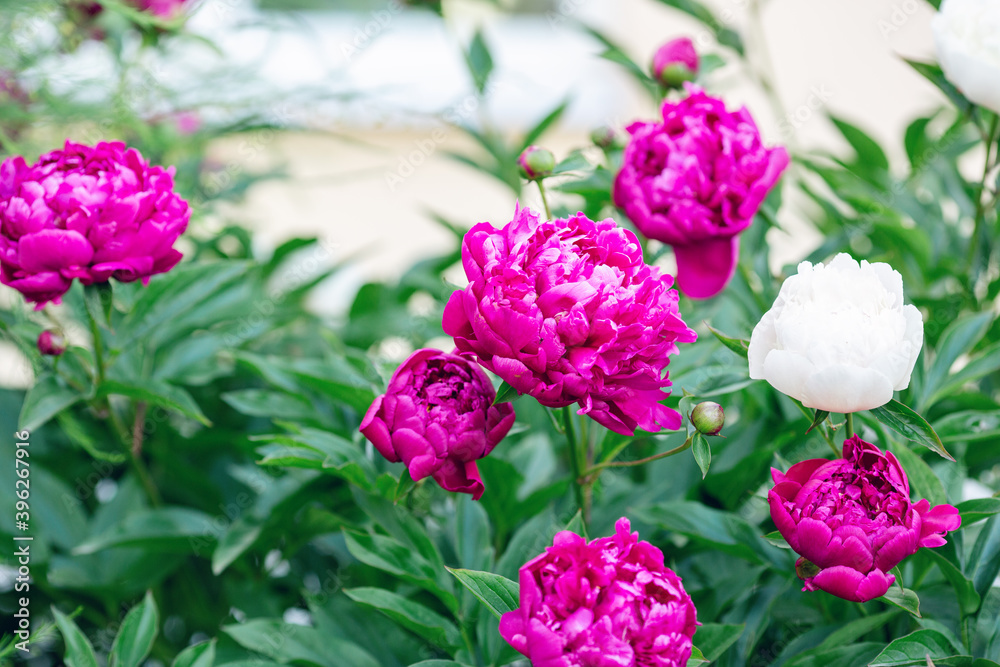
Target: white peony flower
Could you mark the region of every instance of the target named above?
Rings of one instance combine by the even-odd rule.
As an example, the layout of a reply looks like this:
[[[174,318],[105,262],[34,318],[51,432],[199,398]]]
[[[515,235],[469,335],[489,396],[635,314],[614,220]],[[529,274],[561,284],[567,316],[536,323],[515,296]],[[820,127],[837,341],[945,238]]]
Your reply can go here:
[[[975,103],[1000,113],[1000,0],[944,0],[931,25],[940,65],[947,79],[963,92],[968,99]]]
[[[923,324],[920,312],[912,305],[904,305],[902,276],[885,263],[858,262],[846,254],[839,254],[825,266],[802,262],[798,267],[798,274],[786,279],[774,304],[752,331],[748,352],[750,378],[765,379],[778,390],[800,401],[807,407],[840,413],[849,413],[879,407],[892,399],[893,391],[906,388],[923,342]]]

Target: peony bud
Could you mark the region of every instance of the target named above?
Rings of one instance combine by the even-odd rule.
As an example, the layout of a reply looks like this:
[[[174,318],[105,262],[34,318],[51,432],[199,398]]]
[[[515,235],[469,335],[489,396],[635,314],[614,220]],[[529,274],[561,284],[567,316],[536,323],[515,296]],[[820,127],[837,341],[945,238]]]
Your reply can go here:
[[[39,336],[37,342],[37,346],[41,354],[51,356],[59,356],[66,350],[66,341],[62,334],[57,331],[45,330]]]
[[[552,152],[547,149],[532,145],[526,148],[518,158],[518,162],[522,175],[529,180],[538,180],[550,175],[556,164],[555,158]]]
[[[698,431],[707,436],[715,436],[720,433],[724,425],[725,420],[723,407],[716,403],[708,401],[698,404],[691,413],[690,418],[691,422]]]
[[[590,135],[591,142],[605,151],[615,145],[617,137],[613,128],[605,125],[593,130]]]
[[[679,88],[686,82],[694,81],[699,71],[699,58],[691,40],[687,38],[678,38],[665,44],[658,49],[653,58],[653,77],[666,88]]]

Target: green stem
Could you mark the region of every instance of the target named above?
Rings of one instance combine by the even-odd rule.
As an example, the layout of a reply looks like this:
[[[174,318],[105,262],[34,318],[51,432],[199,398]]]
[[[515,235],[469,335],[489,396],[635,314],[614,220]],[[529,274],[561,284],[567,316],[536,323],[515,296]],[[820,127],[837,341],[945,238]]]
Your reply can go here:
[[[569,406],[563,407],[563,425],[568,444],[570,461],[573,478],[573,483],[574,493],[578,507],[582,513],[585,509],[585,499],[582,469],[579,450],[579,444],[576,439],[575,430],[572,421],[572,414]],[[586,517],[584,517],[584,522],[586,526]]]
[[[694,440],[689,437],[683,444],[670,450],[641,459],[633,461],[607,461],[594,466],[588,469],[583,473],[585,477],[589,477],[593,474],[606,468],[615,467],[633,467],[641,465],[677,454],[691,447]]]
[[[967,262],[972,276],[972,266],[975,261],[979,247],[979,240],[982,234],[982,230],[989,207],[984,204],[983,198],[987,191],[987,183],[989,175],[994,167],[993,154],[994,144],[998,143],[998,129],[1000,129],[1000,115],[996,115],[993,119],[989,132],[985,137],[986,145],[986,155],[983,173],[977,192],[975,219],[974,229],[970,241]]]
[[[855,433],[853,422],[853,415],[854,414],[850,413],[845,414],[846,420],[846,438],[849,439],[853,437]]]
[[[547,199],[545,190],[542,179],[540,178],[536,181],[540,193],[547,220],[551,220],[552,216],[550,208]]]
[[[95,390],[99,391],[100,387],[104,382],[105,376],[105,371],[103,351],[103,343],[98,322],[91,312],[89,308],[86,308],[93,341],[93,345],[95,357],[96,385]]]

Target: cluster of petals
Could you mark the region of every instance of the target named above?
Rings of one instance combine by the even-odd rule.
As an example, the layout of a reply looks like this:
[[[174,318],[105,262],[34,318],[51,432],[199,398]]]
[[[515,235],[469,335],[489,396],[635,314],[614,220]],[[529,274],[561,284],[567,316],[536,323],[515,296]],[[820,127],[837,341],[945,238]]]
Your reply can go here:
[[[821,590],[848,600],[862,602],[884,595],[896,579],[889,571],[921,547],[939,547],[946,543],[945,534],[960,527],[962,521],[956,508],[947,504],[931,507],[928,501],[911,502],[907,475],[894,455],[854,436],[845,441],[841,460],[813,459],[793,465],[786,474],[772,468],[775,485],[768,494],[771,516],[782,536],[801,557],[796,570],[804,581],[804,590]]]
[[[695,607],[677,575],[665,566],[662,552],[630,531],[630,522],[624,517],[617,522],[615,535],[588,541],[571,531],[560,532],[545,552],[522,566],[519,573],[519,608],[502,615],[499,632],[507,642],[530,659],[534,667],[685,667],[692,651],[692,638],[698,626]]]
[[[688,95],[679,101],[663,101],[662,120],[632,123],[627,129],[631,137],[623,155],[623,164],[613,185],[614,201],[645,236],[672,245],[676,256],[678,288],[691,298],[708,298],[720,293],[734,273],[739,253],[738,234],[747,228],[790,160],[784,147],[765,148],[755,122],[745,107],[730,113],[723,102],[688,83]]]
[[[532,211],[518,206],[513,221],[498,230],[489,223],[476,224],[464,237],[461,257],[469,285],[453,294],[446,306],[442,325],[460,351],[474,353],[480,363],[522,394],[530,395],[547,407],[563,407],[578,402],[579,411],[615,432],[632,435],[637,427],[650,431],[680,428],[681,415],[660,403],[670,382],[664,371],[679,342],[694,342],[697,334],[682,321],[672,277],[644,263],[638,238],[609,219],[595,223],[581,213],[565,219],[542,220]]]
[[[496,394],[485,372],[469,357],[423,348],[415,352],[396,369],[385,393],[372,403],[359,429],[390,462],[404,462],[413,480],[420,480],[431,475],[446,490],[472,494],[475,500],[481,497],[484,487],[475,461],[487,455],[505,437],[516,418],[510,402],[493,406]]]
[[[122,282],[147,281],[150,276],[168,271],[183,257],[172,245],[187,228],[191,207],[174,192],[173,169],[149,165],[137,151],[120,142],[102,142],[93,147],[67,141],[64,148],[44,155],[32,166],[19,156],[9,158],[0,165],[0,281],[22,293],[26,299],[40,307],[51,301],[57,303],[76,278],[84,285],[105,282],[112,278]]]

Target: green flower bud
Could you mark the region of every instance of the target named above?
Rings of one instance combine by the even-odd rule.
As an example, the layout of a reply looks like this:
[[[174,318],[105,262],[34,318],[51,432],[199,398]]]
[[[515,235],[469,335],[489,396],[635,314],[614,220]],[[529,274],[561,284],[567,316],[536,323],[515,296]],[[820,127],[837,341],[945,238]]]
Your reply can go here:
[[[695,407],[690,416],[690,420],[696,429],[703,434],[709,436],[714,436],[720,433],[724,425],[725,420],[723,408],[717,403],[707,401],[699,404]]]

